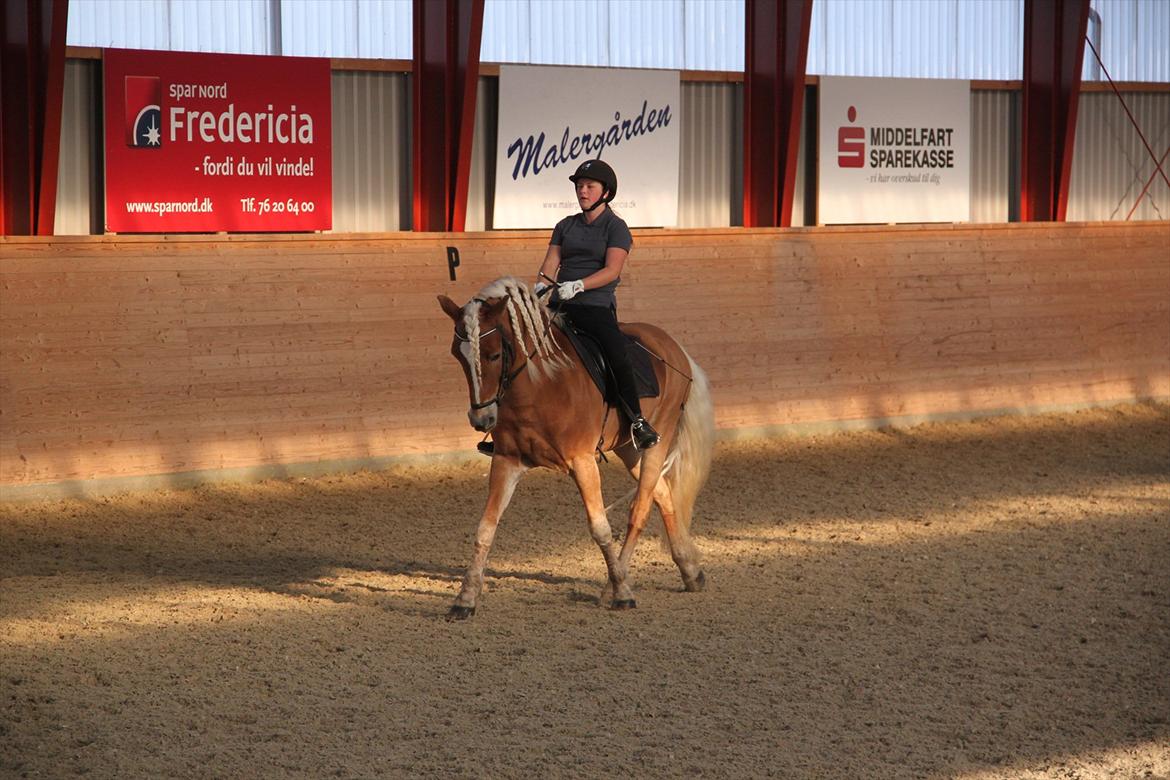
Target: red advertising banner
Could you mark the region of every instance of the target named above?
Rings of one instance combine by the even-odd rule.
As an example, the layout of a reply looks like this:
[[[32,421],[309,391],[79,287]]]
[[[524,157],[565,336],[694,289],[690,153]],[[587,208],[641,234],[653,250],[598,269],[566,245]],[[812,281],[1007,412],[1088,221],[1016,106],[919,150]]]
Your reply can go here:
[[[330,60],[326,59],[106,49],[104,55],[106,230],[112,232],[247,232],[328,230],[332,225],[331,128]]]

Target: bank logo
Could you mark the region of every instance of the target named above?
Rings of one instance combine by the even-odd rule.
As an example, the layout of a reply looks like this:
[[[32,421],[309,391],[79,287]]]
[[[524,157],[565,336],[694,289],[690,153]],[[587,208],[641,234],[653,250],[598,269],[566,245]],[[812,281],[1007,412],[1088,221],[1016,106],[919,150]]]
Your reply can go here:
[[[865,131],[863,127],[841,126],[838,130],[838,166],[842,168],[863,168],[865,163]],[[856,121],[857,113],[855,106],[850,106],[847,113],[848,120],[851,124]]]
[[[125,108],[124,119],[127,145],[136,148],[160,148],[162,139],[161,102],[162,91],[160,78],[147,76],[125,76]]]

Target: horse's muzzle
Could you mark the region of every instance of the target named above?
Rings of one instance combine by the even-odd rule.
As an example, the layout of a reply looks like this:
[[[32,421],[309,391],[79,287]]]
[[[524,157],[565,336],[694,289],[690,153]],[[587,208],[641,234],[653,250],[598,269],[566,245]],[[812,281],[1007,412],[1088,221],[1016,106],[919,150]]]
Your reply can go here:
[[[491,431],[495,426],[497,422],[497,405],[493,403],[486,407],[478,410],[472,409],[468,411],[469,422],[476,431],[485,433]]]

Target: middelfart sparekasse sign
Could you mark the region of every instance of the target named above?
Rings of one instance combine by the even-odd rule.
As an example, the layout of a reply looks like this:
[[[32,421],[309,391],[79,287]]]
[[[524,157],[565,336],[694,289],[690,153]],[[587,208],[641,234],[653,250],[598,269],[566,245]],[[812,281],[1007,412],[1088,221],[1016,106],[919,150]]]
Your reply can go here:
[[[822,224],[924,222],[964,222],[970,219],[970,81],[960,80],[898,79],[842,77],[821,77],[820,84],[818,191],[817,221]]]

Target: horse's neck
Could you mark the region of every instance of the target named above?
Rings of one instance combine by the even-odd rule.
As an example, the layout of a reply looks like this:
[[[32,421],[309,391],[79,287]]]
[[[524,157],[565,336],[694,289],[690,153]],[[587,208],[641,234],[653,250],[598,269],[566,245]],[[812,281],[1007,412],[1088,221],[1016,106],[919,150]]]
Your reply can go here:
[[[559,327],[553,325],[551,334],[558,348],[551,357],[538,351],[525,358],[534,365],[524,367],[512,382],[508,395],[501,404],[499,412],[501,422],[509,422],[518,426],[541,427],[557,414],[579,414],[588,406],[597,406],[597,400],[592,380],[568,338]]]

